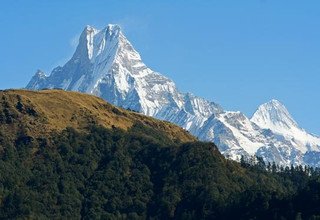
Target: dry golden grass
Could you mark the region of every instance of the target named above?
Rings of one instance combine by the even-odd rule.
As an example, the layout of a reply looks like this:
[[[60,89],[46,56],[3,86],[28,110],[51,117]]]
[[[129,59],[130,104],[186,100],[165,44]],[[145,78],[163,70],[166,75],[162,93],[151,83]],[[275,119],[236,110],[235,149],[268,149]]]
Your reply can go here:
[[[39,137],[44,136],[54,131],[60,131],[68,127],[72,127],[76,129],[83,130],[90,124],[94,124],[103,126],[109,128],[114,126],[125,130],[129,128],[135,123],[140,122],[166,133],[169,138],[183,142],[193,141],[197,140],[185,130],[171,123],[162,121],[136,113],[115,107],[100,98],[94,96],[81,93],[59,90],[44,90],[40,91],[18,90],[7,90],[0,92],[0,131],[8,133],[9,132],[14,133],[23,127],[26,133]],[[9,121],[12,117],[12,122]]]

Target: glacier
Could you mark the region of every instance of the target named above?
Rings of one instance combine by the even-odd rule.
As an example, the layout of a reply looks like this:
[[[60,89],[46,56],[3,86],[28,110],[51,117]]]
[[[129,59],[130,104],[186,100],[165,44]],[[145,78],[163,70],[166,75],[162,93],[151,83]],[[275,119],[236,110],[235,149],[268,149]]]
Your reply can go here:
[[[320,166],[320,138],[307,132],[298,126],[282,103],[276,100],[272,100],[260,106],[251,118],[238,111],[226,111],[220,105],[189,93],[184,93],[178,90],[174,82],[165,76],[147,67],[142,60],[140,55],[124,35],[119,25],[111,24],[100,30],[87,25],[80,36],[78,45],[72,57],[65,65],[54,68],[48,76],[39,69],[25,88],[34,90],[59,88],[66,90],[78,91],[98,96],[115,105],[140,112],[140,113],[177,124],[190,132],[201,140],[214,142],[225,156],[230,159],[239,160],[241,156],[250,156],[255,155],[263,157],[266,162],[274,162],[282,166],[301,165]]]

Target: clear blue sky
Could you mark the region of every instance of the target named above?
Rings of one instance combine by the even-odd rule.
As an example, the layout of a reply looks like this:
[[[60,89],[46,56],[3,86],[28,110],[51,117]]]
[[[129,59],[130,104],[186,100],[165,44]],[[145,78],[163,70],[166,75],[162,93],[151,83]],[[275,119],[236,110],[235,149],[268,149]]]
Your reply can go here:
[[[54,66],[63,64],[72,54],[77,38],[85,25],[89,24],[101,28],[110,23],[117,23],[121,25],[126,35],[141,55],[146,64],[151,68],[173,79],[180,90],[193,93],[219,103],[227,110],[240,110],[250,117],[258,105],[271,99],[275,98],[283,102],[300,125],[309,131],[320,135],[320,119],[319,115],[320,103],[320,2],[316,0],[303,1],[299,0],[235,0],[207,1],[203,0],[149,1],[138,0],[108,1],[33,0],[23,1],[1,1],[0,12],[0,23],[1,27],[0,38],[0,88],[23,88],[38,68],[50,72]]]

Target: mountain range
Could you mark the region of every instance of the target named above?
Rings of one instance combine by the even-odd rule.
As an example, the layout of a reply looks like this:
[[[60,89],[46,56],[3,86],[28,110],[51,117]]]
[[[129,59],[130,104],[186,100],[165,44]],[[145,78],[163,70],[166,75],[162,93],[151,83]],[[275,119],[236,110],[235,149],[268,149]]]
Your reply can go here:
[[[109,24],[102,31],[90,26],[86,26],[79,39],[79,43],[72,57],[65,65],[54,68],[49,75],[39,69],[25,88],[36,90],[57,88],[91,94],[99,97],[119,107],[130,109],[155,118],[168,121],[178,125],[187,130],[201,140],[213,142],[217,145],[222,154],[229,158],[238,160],[243,156],[257,155],[263,157],[265,161],[274,162],[282,166],[300,165],[320,166],[320,138],[302,129],[292,117],[284,105],[276,100],[272,100],[260,106],[251,118],[238,111],[226,111],[217,103],[203,99],[192,94],[179,91],[174,82],[165,76],[147,67],[142,60],[139,54],[125,36],[118,25]]]

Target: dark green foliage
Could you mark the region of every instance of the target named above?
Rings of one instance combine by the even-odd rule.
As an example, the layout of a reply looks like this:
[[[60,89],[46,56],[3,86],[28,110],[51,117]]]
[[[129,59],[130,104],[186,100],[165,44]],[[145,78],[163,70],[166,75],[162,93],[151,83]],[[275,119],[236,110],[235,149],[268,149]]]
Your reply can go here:
[[[295,167],[282,169],[270,164],[266,165],[260,157],[255,164],[247,163],[243,158],[240,164],[225,159],[213,144],[200,142],[179,144],[173,142],[160,132],[146,127],[141,124],[137,124],[126,132],[117,128],[109,129],[94,126],[90,127],[88,133],[80,133],[70,127],[60,134],[52,135],[51,140],[32,138],[22,131],[13,143],[0,135],[0,219],[28,218],[33,219],[149,219],[309,219],[320,219],[320,179],[318,170],[306,167]],[[23,107],[16,106],[18,110]]]

